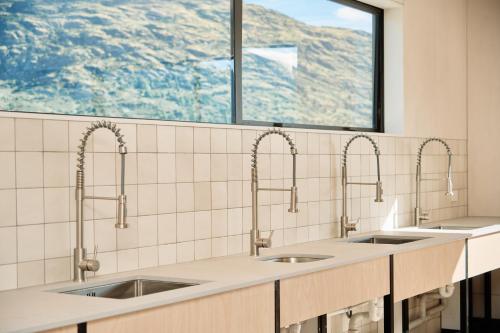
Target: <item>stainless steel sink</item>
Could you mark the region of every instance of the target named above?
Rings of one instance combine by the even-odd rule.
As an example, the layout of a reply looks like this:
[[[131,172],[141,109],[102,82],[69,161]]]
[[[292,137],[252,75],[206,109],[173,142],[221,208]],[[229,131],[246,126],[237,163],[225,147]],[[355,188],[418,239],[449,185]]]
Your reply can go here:
[[[99,297],[117,299],[125,299],[143,296],[156,293],[178,289],[197,285],[200,283],[190,283],[167,281],[145,279],[139,278],[140,279],[135,279],[117,282],[71,290],[61,291],[61,293],[85,296],[94,297]]]
[[[261,258],[258,260],[264,261],[282,263],[307,263],[326,259],[333,258],[333,256],[323,255],[304,255],[300,254],[302,255],[283,255],[273,256]]]
[[[443,225],[438,225],[440,226],[421,226],[418,228],[424,229],[428,229],[447,230],[469,230],[477,228],[478,227],[464,226],[450,226],[452,225],[447,226]]]
[[[429,237],[409,237],[403,236],[405,237],[387,236],[372,236],[364,238],[360,238],[348,240],[348,242],[354,243],[358,243],[381,244],[394,244],[396,245],[408,243],[428,238]]]

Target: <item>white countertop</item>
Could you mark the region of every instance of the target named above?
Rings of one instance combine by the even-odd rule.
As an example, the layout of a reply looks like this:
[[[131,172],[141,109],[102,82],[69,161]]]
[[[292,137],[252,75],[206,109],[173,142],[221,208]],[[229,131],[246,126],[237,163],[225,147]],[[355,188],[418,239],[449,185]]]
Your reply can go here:
[[[132,271],[92,278],[88,283],[80,285],[70,282],[66,282],[0,292],[0,332],[29,332],[49,329],[141,310],[157,306],[165,305],[300,275],[347,265],[393,254],[447,243],[456,240],[468,238],[467,234],[454,232],[445,233],[426,230],[418,232],[425,239],[399,245],[352,243],[342,239],[331,239],[305,243],[284,247],[263,250],[260,259],[267,256],[281,254],[305,254],[330,255],[335,257],[314,262],[294,264],[267,262],[246,255],[230,256]],[[129,278],[145,277],[178,281],[197,282],[206,281],[200,285],[133,298],[120,300],[115,299],[88,297],[58,293],[53,291],[72,287],[81,288],[86,286],[131,279]],[[358,235],[352,238],[364,238],[370,235],[401,236],[416,236],[417,232],[391,231],[380,231],[363,235]]]
[[[468,238],[480,237],[488,234],[500,232],[500,217],[491,217],[472,216],[468,217],[465,217],[440,221],[425,223],[419,228],[415,227],[400,228],[399,231],[416,232],[430,232],[428,231],[439,233],[451,233],[466,234]],[[446,229],[440,230],[431,228],[438,226],[462,226],[468,229]]]

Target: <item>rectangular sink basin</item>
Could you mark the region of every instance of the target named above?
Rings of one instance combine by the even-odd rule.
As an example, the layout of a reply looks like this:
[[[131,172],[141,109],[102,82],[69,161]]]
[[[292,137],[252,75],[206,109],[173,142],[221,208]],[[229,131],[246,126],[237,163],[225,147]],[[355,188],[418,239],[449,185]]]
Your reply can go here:
[[[383,236],[370,236],[372,237],[353,239],[354,240],[349,240],[349,242],[354,243],[359,243],[380,244],[392,244],[396,245],[408,243],[428,238],[429,237],[405,237]]]
[[[323,255],[280,255],[276,256],[273,256],[261,258],[258,260],[270,262],[285,263],[307,263],[326,259],[333,258],[333,256]]]
[[[428,229],[445,230],[469,230],[474,229],[477,227],[463,226],[447,226],[441,225],[439,226],[431,226],[433,227],[420,226],[419,228],[424,229]]]
[[[117,299],[125,299],[143,296],[156,293],[178,289],[198,285],[198,283],[188,283],[156,280],[144,279],[134,279],[129,280],[83,288],[64,291],[60,293],[93,297],[99,297]]]

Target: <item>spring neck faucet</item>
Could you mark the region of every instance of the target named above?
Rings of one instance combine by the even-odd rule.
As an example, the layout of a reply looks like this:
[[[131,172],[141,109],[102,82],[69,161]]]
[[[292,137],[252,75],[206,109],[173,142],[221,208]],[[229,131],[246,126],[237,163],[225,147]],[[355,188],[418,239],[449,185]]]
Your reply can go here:
[[[347,185],[363,185],[376,186],[376,195],[375,202],[383,202],[382,196],[383,192],[380,174],[380,163],[379,161],[380,151],[375,141],[370,137],[364,134],[359,134],[352,137],[346,144],[343,151],[342,164],[342,205],[341,228],[341,238],[347,238],[350,231],[356,231],[356,223],[349,223],[349,219],[347,215]],[[349,147],[355,140],[361,138],[365,138],[372,144],[376,158],[377,168],[377,181],[373,183],[361,182],[348,182],[347,165],[347,155]]]
[[[452,152],[448,144],[442,139],[433,137],[425,140],[420,146],[418,150],[416,172],[416,204],[414,214],[414,222],[415,226],[420,227],[422,221],[430,220],[429,212],[423,212],[420,206],[421,204],[421,182],[424,180],[433,180],[431,179],[422,179],[422,154],[423,150],[428,143],[433,142],[438,142],[442,144],[446,149],[448,156],[447,184],[447,190],[445,195],[449,197],[454,197],[453,189],[453,185],[451,176],[452,168]]]
[[[290,191],[290,206],[287,212],[298,213],[297,204],[296,167],[296,160],[297,150],[292,140],[288,134],[284,133],[277,129],[270,129],[259,136],[256,140],[253,146],[252,153],[251,180],[252,204],[252,229],[250,233],[250,255],[258,257],[260,248],[267,248],[271,246],[272,231],[268,238],[261,238],[258,226],[258,191]],[[288,143],[290,147],[290,152],[292,156],[293,169],[292,170],[292,185],[290,189],[272,188],[260,188],[258,182],[257,154],[259,145],[263,138],[272,134],[281,135]]]
[[[96,258],[97,246],[95,249],[93,259],[87,258],[87,252],[83,245],[83,203],[85,199],[104,200],[110,200],[117,201],[117,220],[115,227],[121,229],[127,228],[126,218],[127,214],[125,188],[125,156],[127,153],[127,149],[119,128],[113,123],[106,121],[99,121],[91,124],[84,133],[79,145],[77,170],[76,173],[76,188],[75,192],[76,206],[76,246],[74,250],[74,276],[73,280],[76,282],[82,282],[86,281],[86,271],[91,271],[96,272],[100,266],[99,262]],[[86,196],[84,191],[85,181],[84,173],[85,169],[85,151],[88,138],[94,131],[101,128],[109,130],[115,134],[119,147],[119,151],[121,159],[121,175],[120,194],[116,197]]]

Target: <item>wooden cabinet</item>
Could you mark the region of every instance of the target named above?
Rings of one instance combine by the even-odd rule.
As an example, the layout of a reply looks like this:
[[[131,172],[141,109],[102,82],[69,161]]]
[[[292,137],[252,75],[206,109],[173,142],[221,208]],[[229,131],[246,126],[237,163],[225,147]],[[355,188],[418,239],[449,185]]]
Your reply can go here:
[[[183,302],[104,319],[88,322],[87,327],[87,333],[134,333],[138,332],[145,333],[232,333],[236,332],[241,333],[274,333],[275,320],[274,301],[274,282],[261,285],[232,291]]]
[[[458,281],[465,279],[465,272],[466,268],[465,259],[465,240],[460,240],[446,244],[428,248],[396,254],[394,256],[393,268],[394,282],[394,301],[397,302]]]
[[[468,239],[468,277],[473,277],[500,268],[500,252],[498,249],[500,242],[500,233],[499,233]]]
[[[46,331],[43,331],[43,333],[77,333],[77,325],[70,325],[72,326],[67,326]]]
[[[390,293],[390,270],[388,257],[384,257],[373,260],[304,275],[287,279],[281,280],[280,285],[280,326],[282,327],[338,310],[345,307],[358,304]]]

